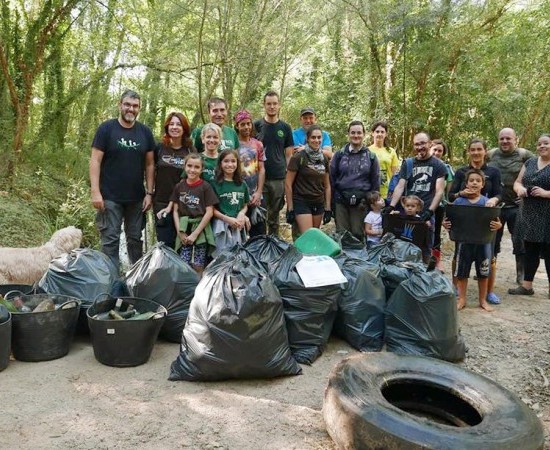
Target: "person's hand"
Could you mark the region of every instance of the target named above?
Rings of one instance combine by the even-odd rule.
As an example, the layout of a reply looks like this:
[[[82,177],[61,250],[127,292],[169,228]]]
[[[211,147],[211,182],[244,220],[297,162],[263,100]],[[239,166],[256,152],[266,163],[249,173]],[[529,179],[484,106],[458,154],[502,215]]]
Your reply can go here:
[[[152,204],[152,196],[150,195],[145,195],[142,205],[142,211],[145,212],[151,208]]]
[[[385,215],[386,214],[391,214],[396,209],[391,205],[389,205],[381,209],[381,214]]]
[[[428,209],[427,209],[420,214],[419,220],[421,221],[428,222],[432,217],[434,213],[432,210]]]
[[[301,145],[297,146],[295,146],[293,152],[293,154],[295,154],[305,149],[305,146]]]
[[[477,194],[475,191],[470,188],[464,188],[464,189],[458,192],[459,197],[468,198],[472,197]]]
[[[295,223],[296,219],[295,214],[293,210],[291,210],[286,212],[286,220],[288,224],[292,224]]]
[[[518,187],[517,186],[516,193],[519,198],[523,198],[528,197],[529,193],[527,188],[524,186],[522,185]]]
[[[169,214],[171,210],[167,206],[167,208],[162,209],[158,211],[156,215],[158,219],[161,219],[163,217],[164,217]]]
[[[253,206],[260,206],[261,202],[262,194],[261,192],[256,191],[251,197],[250,203],[249,204]]]
[[[491,221],[490,224],[490,230],[492,231],[496,231],[501,228],[502,228],[502,224],[500,220],[501,219],[497,217],[497,218]]]
[[[325,210],[324,212],[322,221],[323,225],[325,225],[329,223],[331,221],[332,217],[332,211],[330,210]]]
[[[187,236],[188,237],[186,233],[180,230],[178,233],[180,240],[183,244],[185,244],[187,240]]]
[[[250,231],[251,227],[251,223],[249,217],[247,216],[245,216],[245,229],[248,231]]]
[[[487,207],[495,207],[498,203],[498,199],[494,197],[487,200],[487,201],[485,205]]]
[[[449,231],[451,228],[451,221],[447,218],[446,218],[442,221],[442,225],[445,229]]]
[[[186,237],[185,242],[186,245],[193,245],[196,240],[198,237],[198,235],[194,232],[192,233]]]
[[[549,198],[550,194],[550,191],[545,190],[540,187],[536,186],[530,189],[529,195],[534,197]]]
[[[240,230],[241,229],[244,228],[246,221],[247,217],[245,213],[243,212],[239,212],[236,219],[239,225]]]
[[[227,216],[226,220],[225,220],[229,225],[231,227],[235,229],[241,229],[243,225],[241,225],[241,224],[237,218],[235,218]]]
[[[92,204],[94,208],[100,211],[104,211],[105,209],[104,201],[102,196],[100,192],[96,192],[98,193],[92,193],[91,200],[92,200]]]

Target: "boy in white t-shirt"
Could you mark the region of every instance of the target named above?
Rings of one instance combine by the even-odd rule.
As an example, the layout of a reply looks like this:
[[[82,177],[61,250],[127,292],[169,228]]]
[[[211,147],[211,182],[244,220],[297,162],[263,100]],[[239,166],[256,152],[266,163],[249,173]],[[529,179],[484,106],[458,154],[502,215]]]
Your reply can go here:
[[[378,191],[372,191],[367,197],[367,203],[370,210],[364,220],[364,230],[367,237],[367,247],[378,244],[383,233],[381,209],[385,206],[384,200]]]

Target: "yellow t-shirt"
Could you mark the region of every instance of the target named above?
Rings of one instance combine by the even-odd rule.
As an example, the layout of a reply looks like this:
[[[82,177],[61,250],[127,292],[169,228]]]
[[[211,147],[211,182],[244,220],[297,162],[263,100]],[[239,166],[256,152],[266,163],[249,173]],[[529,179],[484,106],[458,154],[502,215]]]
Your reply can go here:
[[[387,197],[389,182],[395,170],[399,170],[400,164],[396,152],[393,148],[385,148],[387,147],[378,148],[373,145],[368,148],[377,156],[380,167],[380,193],[383,199]]]

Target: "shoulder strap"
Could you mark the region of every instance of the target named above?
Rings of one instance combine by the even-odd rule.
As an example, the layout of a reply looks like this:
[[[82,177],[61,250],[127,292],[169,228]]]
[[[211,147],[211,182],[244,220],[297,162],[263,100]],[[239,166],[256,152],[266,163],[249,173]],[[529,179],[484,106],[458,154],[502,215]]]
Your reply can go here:
[[[407,181],[412,175],[413,169],[413,158],[411,157],[407,158],[406,159],[406,177]]]

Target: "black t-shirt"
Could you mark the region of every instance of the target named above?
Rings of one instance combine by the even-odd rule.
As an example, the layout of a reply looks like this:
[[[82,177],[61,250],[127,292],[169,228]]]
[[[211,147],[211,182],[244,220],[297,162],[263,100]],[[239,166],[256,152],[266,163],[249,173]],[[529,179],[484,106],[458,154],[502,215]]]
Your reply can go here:
[[[168,147],[161,143],[157,147],[155,154],[155,165],[156,169],[155,178],[155,194],[153,199],[154,213],[167,206],[176,184],[180,182],[182,173],[184,168],[184,162],[185,158],[190,152],[189,148],[183,147],[176,149]]]
[[[104,199],[120,203],[132,203],[142,201],[145,193],[144,184],[145,156],[147,152],[154,151],[155,143],[151,130],[146,126],[137,121],[132,128],[125,128],[121,126],[117,119],[112,119],[102,123],[98,128],[92,143],[92,147],[104,152],[100,170],[100,191]]]
[[[263,143],[266,159],[265,163],[266,179],[271,180],[284,179],[286,174],[286,163],[285,148],[294,146],[291,127],[286,122],[279,120],[275,123],[266,122],[263,118],[254,122],[254,126],[257,132],[256,138]]]
[[[425,160],[413,159],[412,175],[407,179],[407,165],[406,160],[403,161],[399,177],[407,180],[407,189],[408,195],[416,195],[424,201],[424,209],[428,209],[435,195],[436,182],[438,178],[445,178],[447,174],[447,170],[444,163],[432,156]]]

